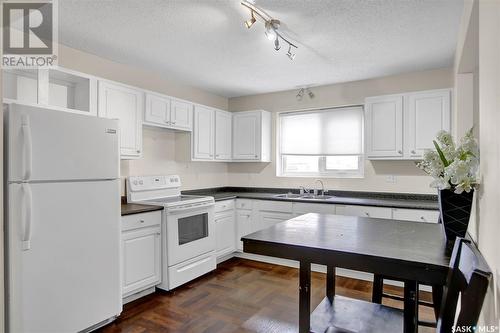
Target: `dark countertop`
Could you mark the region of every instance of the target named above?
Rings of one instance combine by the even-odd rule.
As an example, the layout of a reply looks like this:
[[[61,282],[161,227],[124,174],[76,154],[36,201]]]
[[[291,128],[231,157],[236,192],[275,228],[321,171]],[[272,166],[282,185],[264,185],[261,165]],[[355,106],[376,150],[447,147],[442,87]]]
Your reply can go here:
[[[297,189],[265,188],[256,188],[250,187],[246,188],[238,187],[223,187],[221,188],[212,188],[184,191],[181,193],[196,195],[205,195],[214,197],[215,201],[220,201],[238,198],[292,202],[339,204],[369,206],[415,209],[430,210],[439,210],[437,195],[408,194],[400,193],[365,192],[347,191],[329,191],[328,194],[334,196],[326,200],[277,198],[276,195],[290,192],[295,193]]]
[[[129,215],[134,214],[149,212],[163,210],[163,206],[146,205],[138,204],[134,204],[122,203],[121,206],[121,216]]]

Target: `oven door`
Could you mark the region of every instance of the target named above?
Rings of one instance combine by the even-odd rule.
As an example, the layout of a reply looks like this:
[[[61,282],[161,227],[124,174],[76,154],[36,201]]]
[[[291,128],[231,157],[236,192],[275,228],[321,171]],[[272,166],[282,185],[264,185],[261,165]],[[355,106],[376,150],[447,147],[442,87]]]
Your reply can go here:
[[[168,266],[172,266],[198,256],[215,250],[214,206],[192,208],[171,212],[167,212],[166,217],[167,252]]]

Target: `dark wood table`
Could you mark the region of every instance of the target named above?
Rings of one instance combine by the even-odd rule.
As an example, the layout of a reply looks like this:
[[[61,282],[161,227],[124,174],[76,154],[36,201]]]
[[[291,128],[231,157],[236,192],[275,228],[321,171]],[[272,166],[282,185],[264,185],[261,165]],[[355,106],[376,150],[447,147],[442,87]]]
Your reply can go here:
[[[404,332],[417,332],[418,303],[417,298],[418,283],[434,286],[444,286],[448,270],[449,257],[446,253],[446,244],[444,232],[440,224],[347,216],[319,214],[310,213],[292,219],[263,230],[242,237],[244,252],[295,260],[300,262],[299,285],[299,332],[304,333],[310,331],[310,309],[311,263],[327,265],[327,298],[332,301],[334,293],[335,267],[381,274],[405,280]]]

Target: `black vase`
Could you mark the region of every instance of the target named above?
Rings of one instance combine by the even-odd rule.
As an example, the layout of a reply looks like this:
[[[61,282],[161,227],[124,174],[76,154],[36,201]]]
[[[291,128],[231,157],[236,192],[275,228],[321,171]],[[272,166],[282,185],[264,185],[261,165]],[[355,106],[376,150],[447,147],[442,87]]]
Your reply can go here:
[[[438,194],[440,211],[440,218],[444,228],[448,245],[449,244],[454,244],[456,237],[464,237],[466,234],[469,222],[471,212],[473,197],[473,189],[469,193],[465,192],[457,194],[450,190],[439,190]]]

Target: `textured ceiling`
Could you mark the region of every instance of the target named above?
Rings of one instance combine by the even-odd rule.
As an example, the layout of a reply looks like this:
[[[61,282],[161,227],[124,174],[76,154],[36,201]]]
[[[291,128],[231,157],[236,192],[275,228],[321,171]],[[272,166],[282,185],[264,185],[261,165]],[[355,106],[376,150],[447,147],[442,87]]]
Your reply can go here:
[[[204,89],[222,96],[231,97],[291,89],[305,85],[320,85],[364,79],[420,70],[451,66],[455,50],[463,0],[316,0],[312,1],[294,0],[257,0],[256,4],[284,23],[283,30],[300,43],[295,60],[291,62],[286,56],[286,46],[276,53],[272,43],[265,38],[263,24],[257,22],[249,31],[243,24],[250,14],[237,0],[64,0],[59,2],[59,16],[60,42],[74,48],[89,52],[115,61],[155,71],[170,79]]]

